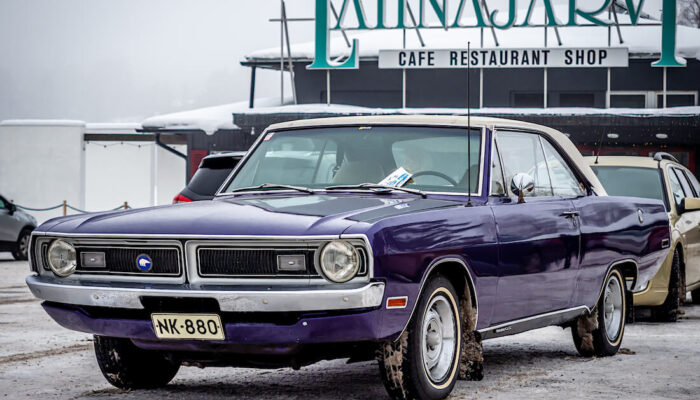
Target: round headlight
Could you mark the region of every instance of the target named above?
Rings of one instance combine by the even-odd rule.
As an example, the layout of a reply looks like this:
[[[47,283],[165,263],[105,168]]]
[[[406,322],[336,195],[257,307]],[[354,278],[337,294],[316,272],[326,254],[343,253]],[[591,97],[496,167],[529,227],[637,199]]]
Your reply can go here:
[[[358,272],[360,264],[357,250],[350,243],[343,241],[337,240],[330,242],[324,246],[320,254],[320,259],[321,269],[324,275],[328,280],[339,283],[348,281],[354,277]]]
[[[76,250],[75,250],[74,246],[67,242],[59,239],[52,242],[48,250],[48,264],[52,271],[57,275],[61,277],[65,277],[75,272],[77,264]]]

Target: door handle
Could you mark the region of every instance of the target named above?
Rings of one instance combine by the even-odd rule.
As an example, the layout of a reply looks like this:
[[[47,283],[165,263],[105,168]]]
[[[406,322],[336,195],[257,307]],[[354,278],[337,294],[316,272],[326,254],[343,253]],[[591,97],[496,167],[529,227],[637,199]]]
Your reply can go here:
[[[579,216],[581,214],[577,211],[566,211],[568,212],[564,212],[560,215],[566,218],[571,218]]]

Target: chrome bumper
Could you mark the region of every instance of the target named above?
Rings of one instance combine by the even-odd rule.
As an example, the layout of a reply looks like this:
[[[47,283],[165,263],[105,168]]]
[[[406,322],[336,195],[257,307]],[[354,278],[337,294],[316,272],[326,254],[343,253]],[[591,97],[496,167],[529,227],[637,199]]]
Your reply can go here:
[[[318,289],[308,288],[277,290],[225,290],[225,288],[201,289],[184,286],[179,287],[172,285],[157,287],[150,285],[123,287],[111,287],[101,283],[91,283],[61,282],[57,279],[30,275],[25,281],[35,297],[48,301],[65,304],[132,309],[143,309],[141,297],[206,298],[212,298],[218,301],[222,312],[284,312],[343,310],[379,307],[382,303],[385,286],[383,282],[372,282],[362,286],[344,289],[330,289],[326,286]]]

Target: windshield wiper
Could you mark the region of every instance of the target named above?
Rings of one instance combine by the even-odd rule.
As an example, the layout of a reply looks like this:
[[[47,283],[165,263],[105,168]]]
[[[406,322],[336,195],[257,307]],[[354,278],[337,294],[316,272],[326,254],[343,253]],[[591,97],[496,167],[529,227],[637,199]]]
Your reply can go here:
[[[302,192],[312,194],[316,192],[308,188],[304,187],[295,186],[279,184],[264,183],[260,185],[247,187],[237,188],[230,191],[229,193],[233,193],[238,192],[254,190],[258,189],[277,188],[294,190]]]
[[[395,190],[413,194],[419,195],[424,198],[428,196],[423,191],[415,189],[383,185],[371,183],[362,183],[364,184],[352,185],[343,185],[326,187],[325,190],[336,190],[359,189],[363,189],[372,190],[378,193],[386,193]]]

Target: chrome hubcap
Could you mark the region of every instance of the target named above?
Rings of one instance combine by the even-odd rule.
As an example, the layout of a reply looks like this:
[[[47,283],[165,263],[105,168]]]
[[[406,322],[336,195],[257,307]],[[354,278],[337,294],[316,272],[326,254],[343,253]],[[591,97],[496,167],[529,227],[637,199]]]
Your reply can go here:
[[[439,294],[431,300],[429,304],[423,319],[421,342],[422,355],[424,367],[427,374],[430,379],[435,382],[440,382],[445,378],[454,362],[456,344],[457,328],[454,311],[451,306],[449,300],[443,295]]]
[[[606,332],[607,336],[610,341],[616,341],[620,333],[622,325],[623,311],[623,295],[620,282],[616,275],[612,275],[607,282],[604,295],[603,309]]]

